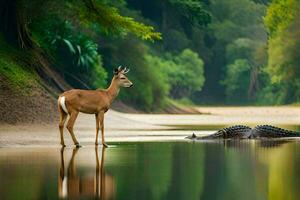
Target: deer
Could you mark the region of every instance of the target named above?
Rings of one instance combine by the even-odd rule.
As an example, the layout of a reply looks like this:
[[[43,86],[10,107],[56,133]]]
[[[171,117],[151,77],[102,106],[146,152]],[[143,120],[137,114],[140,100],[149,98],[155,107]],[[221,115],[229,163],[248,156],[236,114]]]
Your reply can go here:
[[[60,138],[61,142],[60,143],[63,147],[66,146],[64,142],[64,132],[63,134],[64,125],[68,116],[70,116],[66,126],[70,134],[74,144],[77,148],[81,147],[81,146],[75,136],[73,128],[79,113],[80,112],[88,114],[94,114],[96,121],[96,134],[95,145],[98,146],[98,136],[99,130],[101,127],[102,144],[105,148],[109,146],[105,143],[104,132],[104,115],[109,109],[111,105],[114,100],[118,95],[121,87],[129,88],[133,86],[133,83],[125,76],[129,72],[129,68],[120,66],[114,69],[113,76],[110,84],[107,89],[86,90],[78,89],[72,89],[61,94],[58,98],[58,110],[60,118],[59,123]]]

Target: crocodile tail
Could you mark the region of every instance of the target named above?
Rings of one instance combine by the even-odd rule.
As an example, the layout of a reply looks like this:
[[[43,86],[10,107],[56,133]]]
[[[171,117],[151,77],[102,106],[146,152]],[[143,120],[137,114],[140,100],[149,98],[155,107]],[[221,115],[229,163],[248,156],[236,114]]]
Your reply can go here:
[[[272,138],[289,137],[300,137],[300,132],[293,131],[284,129],[277,127],[269,125],[259,125],[255,127],[253,131],[253,137],[268,137]]]

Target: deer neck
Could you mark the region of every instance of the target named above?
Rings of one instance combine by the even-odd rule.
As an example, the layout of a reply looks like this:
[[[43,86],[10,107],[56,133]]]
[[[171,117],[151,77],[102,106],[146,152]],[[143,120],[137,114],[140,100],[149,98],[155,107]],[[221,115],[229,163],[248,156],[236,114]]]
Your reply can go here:
[[[113,101],[117,96],[120,90],[120,87],[115,79],[116,78],[113,78],[110,85],[107,89],[107,93],[109,98],[110,103],[110,105]]]

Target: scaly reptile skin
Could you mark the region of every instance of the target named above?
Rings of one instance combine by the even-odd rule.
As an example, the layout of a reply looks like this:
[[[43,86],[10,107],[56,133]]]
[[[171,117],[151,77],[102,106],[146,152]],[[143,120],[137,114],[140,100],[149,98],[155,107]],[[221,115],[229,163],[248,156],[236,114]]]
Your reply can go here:
[[[199,136],[199,137],[194,134],[185,138],[190,139],[197,140],[216,139],[242,139],[263,138],[274,138],[295,137],[300,137],[300,132],[293,131],[287,130],[269,125],[259,125],[254,128],[253,129],[247,126],[241,125],[237,125],[229,127],[220,130],[215,133],[212,134],[207,136]]]

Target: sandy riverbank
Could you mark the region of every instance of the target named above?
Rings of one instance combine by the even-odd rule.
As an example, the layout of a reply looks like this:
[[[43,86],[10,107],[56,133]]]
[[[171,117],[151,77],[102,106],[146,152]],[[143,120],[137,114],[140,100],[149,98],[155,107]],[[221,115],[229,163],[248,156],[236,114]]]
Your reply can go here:
[[[288,128],[295,127],[300,124],[300,107],[282,106],[280,107],[196,107],[200,112],[208,114],[196,115],[180,115],[158,114],[127,114],[114,111],[110,111],[106,114],[105,123],[105,130],[107,142],[142,141],[181,140],[195,131],[198,134],[208,134],[224,126],[239,124],[246,124],[252,126],[259,124],[271,124]],[[48,124],[0,125],[0,147],[35,146],[59,146],[59,134],[56,121],[52,124]],[[95,120],[93,115],[80,114],[75,125],[75,131],[77,139],[84,145],[93,145],[95,136]],[[72,144],[69,134],[65,129],[65,138],[68,145]]]

